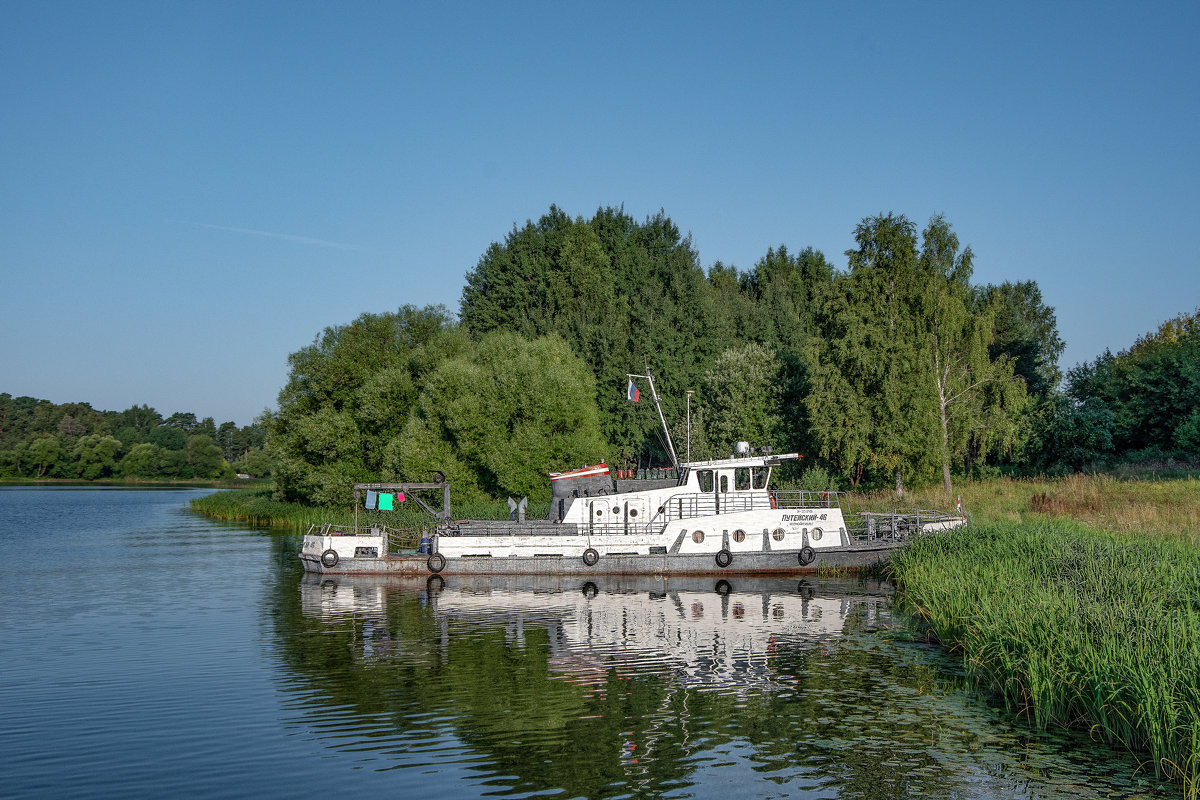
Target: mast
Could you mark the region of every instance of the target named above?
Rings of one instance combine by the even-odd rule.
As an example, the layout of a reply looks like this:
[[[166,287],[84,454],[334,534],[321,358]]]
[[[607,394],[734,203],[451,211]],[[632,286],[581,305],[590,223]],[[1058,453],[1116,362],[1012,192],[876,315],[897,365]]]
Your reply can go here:
[[[660,398],[656,391],[651,373],[647,365],[647,368],[645,376],[628,374],[628,378],[643,377],[647,379],[653,400],[657,410],[666,440],[668,452],[675,470],[678,476],[680,469],[680,465],[678,459],[661,406]]]

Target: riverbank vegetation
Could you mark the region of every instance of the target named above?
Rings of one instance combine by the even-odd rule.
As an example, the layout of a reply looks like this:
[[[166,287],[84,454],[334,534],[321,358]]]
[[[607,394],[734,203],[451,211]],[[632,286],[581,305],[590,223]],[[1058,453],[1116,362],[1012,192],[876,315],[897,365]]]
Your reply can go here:
[[[354,481],[426,481],[439,470],[470,500],[525,495],[534,503],[549,499],[544,473],[604,460],[614,469],[639,470],[668,464],[667,448],[641,379],[642,404],[627,401],[628,373],[652,368],[676,448],[698,458],[728,456],[737,441],[805,455],[804,468],[822,470],[839,489],[910,491],[937,482],[947,494],[955,481],[981,477],[1105,471],[1120,463],[1197,465],[1200,446],[1200,333],[1196,314],[1181,314],[1124,351],[1072,369],[1063,384],[1056,317],[1033,281],[980,285],[972,282],[976,256],[941,215],[920,228],[901,213],[863,218],[842,270],[815,249],[772,248],[747,271],[718,262],[704,270],[690,239],[663,213],[638,222],[619,209],[603,208],[586,220],[554,208],[491,245],[468,273],[457,317],[440,306],[373,314],[326,328],[311,345],[293,353],[277,411],[265,416],[279,499],[340,507]],[[791,483],[803,477],[792,467],[778,476]]]
[[[1200,797],[1200,552],[1192,525],[1192,539],[1142,529],[1121,534],[1098,531],[1064,519],[1048,518],[977,524],[942,535],[919,538],[892,558],[887,571],[900,587],[900,600],[938,641],[960,655],[973,686],[1002,698],[1008,707],[1037,726],[1087,726],[1093,735],[1147,758],[1157,773],[1182,784],[1186,797]]]
[[[253,490],[227,491],[214,493],[191,501],[192,510],[213,518],[233,522],[244,522],[255,525],[305,530],[315,524],[353,525],[356,519],[355,509],[351,507],[334,508],[306,505],[278,500],[270,488],[260,488]],[[393,527],[418,526],[432,522],[431,517],[413,502],[407,502],[395,511],[383,512],[360,509],[357,518],[360,525],[378,522]],[[507,519],[509,514],[506,503],[493,501],[477,501],[472,503],[454,504],[451,509],[454,517],[460,519]],[[530,504],[527,508],[528,519],[543,519],[548,516],[549,504]]]
[[[271,458],[264,452],[266,429],[258,424],[240,427],[231,421],[217,425],[211,417],[199,419],[191,412],[177,412],[165,418],[147,405],[134,406],[124,411],[96,411],[88,402],[57,404],[44,400],[4,393],[0,395],[0,480],[125,481],[129,482],[195,480],[210,481],[233,480],[239,474],[261,478],[271,476]]]

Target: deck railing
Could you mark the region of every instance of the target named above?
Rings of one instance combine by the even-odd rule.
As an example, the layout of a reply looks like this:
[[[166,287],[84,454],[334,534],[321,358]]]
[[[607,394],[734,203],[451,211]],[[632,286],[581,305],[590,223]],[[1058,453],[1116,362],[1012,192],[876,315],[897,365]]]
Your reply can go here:
[[[428,540],[437,529],[435,523],[399,528],[378,524],[356,526],[327,523],[322,525],[311,525],[307,535],[334,536],[384,536],[386,551],[390,553],[419,550],[424,540]]]
[[[777,509],[805,509],[840,508],[839,492],[819,492],[803,490],[789,490],[773,491],[755,490],[720,493],[696,493],[675,495],[663,504],[660,511],[654,515],[652,522],[666,523],[679,519],[712,516],[753,511]]]
[[[898,509],[890,512],[865,512],[846,516],[845,521],[851,541],[862,543],[885,541],[904,541],[923,531],[941,526],[956,525],[963,521],[960,517],[943,512],[923,509]]]

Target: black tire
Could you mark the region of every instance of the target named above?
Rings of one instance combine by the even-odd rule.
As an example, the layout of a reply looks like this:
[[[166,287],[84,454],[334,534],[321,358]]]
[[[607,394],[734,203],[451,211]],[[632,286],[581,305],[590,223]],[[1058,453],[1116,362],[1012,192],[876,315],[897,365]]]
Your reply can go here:
[[[333,568],[339,563],[339,555],[334,549],[328,549],[323,552],[320,558],[322,564],[327,568]]]
[[[429,570],[435,574],[440,573],[446,564],[446,560],[444,556],[439,553],[433,553],[428,557],[427,564]]]
[[[439,575],[433,574],[427,580],[426,587],[428,593],[436,593],[444,589],[446,584],[444,578]]]
[[[803,547],[798,555],[798,562],[800,566],[807,566],[813,562],[816,558],[816,554],[812,547],[806,545]]]
[[[732,585],[726,580],[722,579],[716,582],[714,589],[716,593],[722,597],[726,597],[732,593]]]
[[[725,568],[731,565],[733,560],[733,554],[727,549],[722,549],[716,553],[716,563],[718,567]]]
[[[600,556],[596,549],[589,547],[583,552],[582,559],[584,564],[590,567],[595,565],[598,561]]]
[[[582,590],[584,597],[590,600],[597,596],[598,592],[598,588],[595,583],[588,581],[583,585]]]

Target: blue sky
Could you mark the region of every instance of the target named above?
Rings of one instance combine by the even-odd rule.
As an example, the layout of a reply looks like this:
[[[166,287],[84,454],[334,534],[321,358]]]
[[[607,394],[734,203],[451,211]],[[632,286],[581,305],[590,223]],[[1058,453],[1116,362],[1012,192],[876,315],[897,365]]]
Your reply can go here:
[[[136,403],[246,424],[274,401],[287,376],[287,357],[326,327],[409,303],[458,305],[464,278],[490,243],[556,204],[574,216],[617,204],[639,219],[664,209],[692,238],[705,268],[719,261],[747,270],[772,246],[817,247],[841,268],[860,218],[894,210],[922,224],[942,212],[976,255],[975,283],[1036,279],[1067,343],[1063,367],[1129,346],[1138,335],[1200,304],[1200,3],[1069,3],[511,4],[10,2],[0,9],[0,391],[118,410]]]

